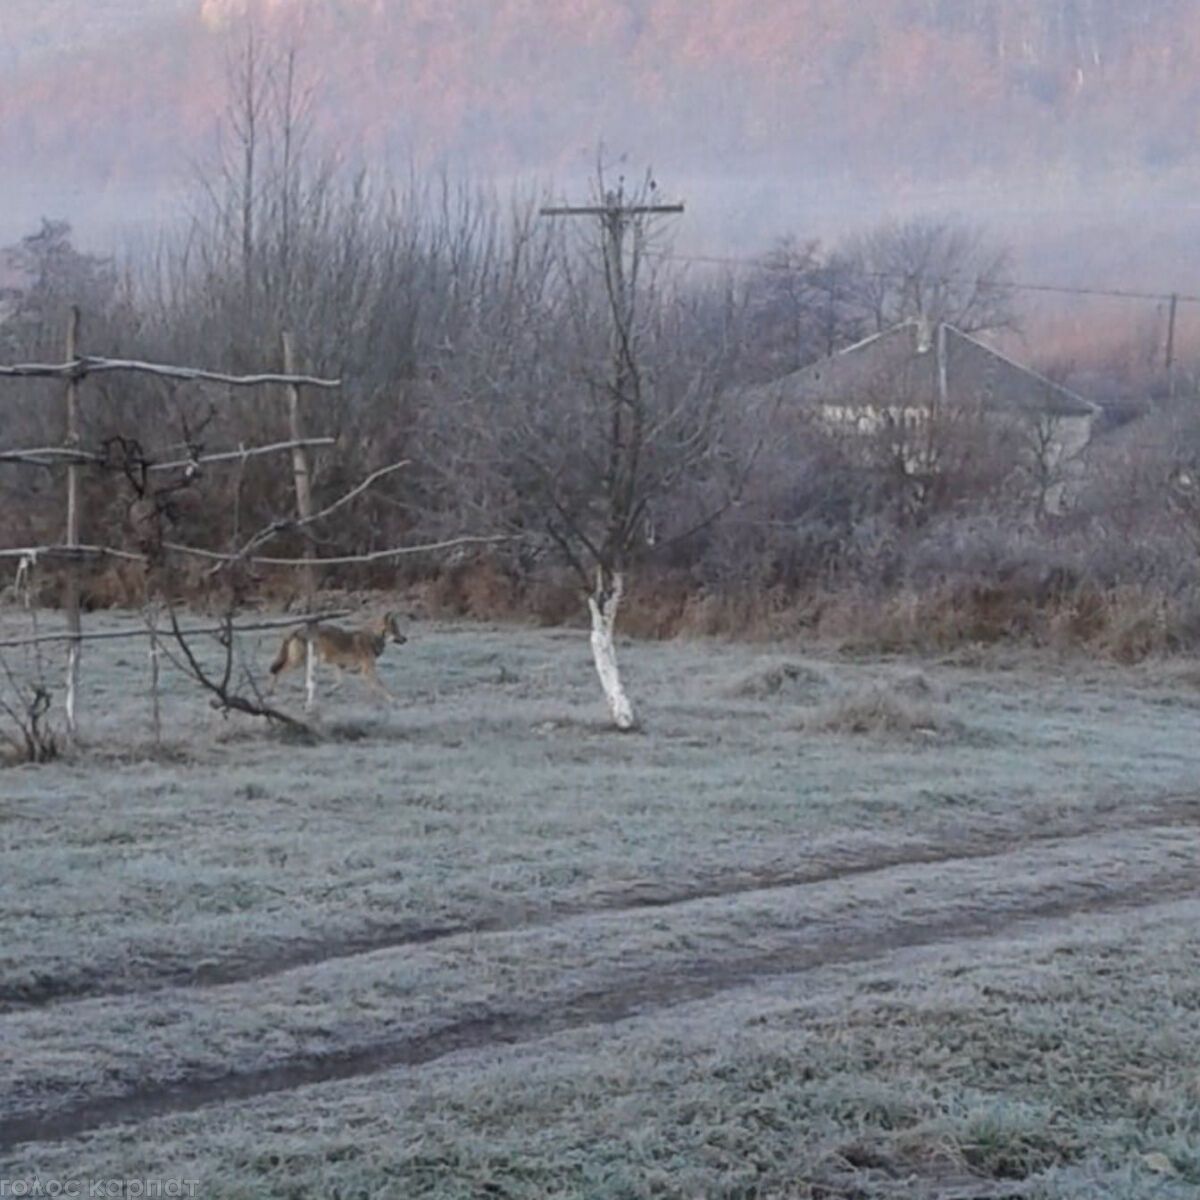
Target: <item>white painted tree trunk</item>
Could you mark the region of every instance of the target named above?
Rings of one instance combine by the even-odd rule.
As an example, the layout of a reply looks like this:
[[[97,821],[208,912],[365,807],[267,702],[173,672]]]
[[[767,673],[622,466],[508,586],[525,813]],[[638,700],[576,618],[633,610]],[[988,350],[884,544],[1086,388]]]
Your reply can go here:
[[[622,731],[632,730],[637,725],[634,711],[621,682],[614,641],[614,627],[623,589],[623,577],[617,573],[613,579],[613,590],[606,594],[601,588],[587,598],[592,621],[591,643],[596,669],[616,727]]]

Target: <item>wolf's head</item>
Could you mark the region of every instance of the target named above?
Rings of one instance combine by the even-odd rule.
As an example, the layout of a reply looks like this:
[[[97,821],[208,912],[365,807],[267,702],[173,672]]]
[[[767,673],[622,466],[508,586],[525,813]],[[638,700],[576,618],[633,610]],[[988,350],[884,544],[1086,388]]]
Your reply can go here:
[[[381,618],[379,631],[382,636],[398,645],[405,644],[408,639],[400,629],[398,615],[394,612],[388,612]]]

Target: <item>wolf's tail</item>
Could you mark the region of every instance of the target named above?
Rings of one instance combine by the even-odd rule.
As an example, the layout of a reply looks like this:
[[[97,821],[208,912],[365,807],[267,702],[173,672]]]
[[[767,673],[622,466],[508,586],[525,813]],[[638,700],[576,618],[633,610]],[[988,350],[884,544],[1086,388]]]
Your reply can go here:
[[[293,633],[284,638],[277,654],[269,669],[272,675],[276,675],[287,666],[291,655],[292,643],[297,639],[298,635]]]

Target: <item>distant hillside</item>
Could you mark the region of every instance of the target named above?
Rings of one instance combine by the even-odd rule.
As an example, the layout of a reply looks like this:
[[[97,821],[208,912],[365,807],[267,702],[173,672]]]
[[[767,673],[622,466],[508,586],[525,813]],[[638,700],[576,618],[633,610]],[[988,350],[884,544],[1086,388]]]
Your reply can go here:
[[[577,181],[598,141],[674,178],[851,192],[863,185],[887,195],[961,181],[1070,193],[1192,178],[1200,164],[1193,128],[1200,83],[1200,4],[1191,0],[695,0],[262,0],[260,7],[275,35],[298,37],[319,83],[322,134],[354,156],[470,166],[479,174],[542,172]],[[222,99],[222,66],[235,0],[3,0],[10,69],[0,79],[0,170],[87,177],[99,189],[125,189],[175,174],[209,144]]]

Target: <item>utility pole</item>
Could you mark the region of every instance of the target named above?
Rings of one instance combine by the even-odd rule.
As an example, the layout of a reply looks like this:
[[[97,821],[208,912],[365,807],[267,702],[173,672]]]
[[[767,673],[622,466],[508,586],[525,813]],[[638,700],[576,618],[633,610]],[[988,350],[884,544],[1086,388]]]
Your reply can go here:
[[[638,217],[678,215],[683,211],[683,204],[658,204],[626,200],[623,180],[614,191],[605,191],[603,204],[577,204],[547,205],[538,210],[543,217],[597,217],[604,237],[605,274],[612,317],[613,403],[608,482],[613,498],[611,538],[616,538],[620,524],[628,517],[632,506],[642,421],[641,396],[634,395],[638,390],[637,370],[632,343],[632,288],[625,277],[625,233]],[[649,180],[648,191],[654,193],[654,181]],[[635,245],[634,262],[636,270],[637,249]]]
[[[605,241],[605,256],[613,319],[614,390],[618,396],[623,396],[630,376],[630,296],[625,277],[624,236],[632,221],[641,216],[675,215],[684,213],[684,203],[664,204],[626,201],[623,181],[616,190],[605,191],[603,204],[544,206],[538,211],[542,217],[595,217],[599,220]]]
[[[540,209],[541,216],[597,218],[601,228],[606,289],[612,324],[613,377],[608,392],[607,460],[600,485],[606,507],[603,536],[594,541],[584,539],[595,562],[596,582],[587,599],[592,625],[591,645],[596,668],[617,729],[624,731],[636,728],[635,713],[621,682],[614,639],[615,622],[623,593],[623,573],[640,507],[638,502],[639,462],[645,441],[648,418],[638,367],[633,332],[637,266],[640,260],[639,221],[650,216],[683,213],[683,204],[660,204],[626,200],[623,183],[615,191],[604,190],[602,203],[576,206],[547,206]],[[624,238],[631,225],[636,230],[630,280],[626,278]],[[655,184],[649,181],[647,191],[652,196]]]
[[[624,274],[624,235],[631,221],[640,216],[683,214],[685,204],[626,203],[623,184],[615,191],[607,191],[602,204],[571,206],[544,206],[539,211],[542,216],[554,217],[565,216],[571,217],[586,216],[599,218],[604,236],[614,298],[619,302],[619,310],[613,314],[618,324],[617,337],[623,336],[627,329],[625,304],[627,296]]]
[[[543,216],[598,216],[611,236],[620,237],[629,218],[639,215],[680,214],[684,212],[684,204],[627,204],[623,202],[623,190],[606,193],[605,203],[597,205],[565,206],[543,206],[538,212]]]

